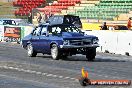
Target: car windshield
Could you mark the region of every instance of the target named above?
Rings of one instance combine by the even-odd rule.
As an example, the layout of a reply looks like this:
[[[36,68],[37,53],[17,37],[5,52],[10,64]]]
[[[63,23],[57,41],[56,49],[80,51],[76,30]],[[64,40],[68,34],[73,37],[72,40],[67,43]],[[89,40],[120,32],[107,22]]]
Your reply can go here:
[[[48,31],[51,33],[57,33],[68,32],[81,33],[81,30],[75,26],[73,25],[58,25],[56,26],[51,26],[50,30]]]

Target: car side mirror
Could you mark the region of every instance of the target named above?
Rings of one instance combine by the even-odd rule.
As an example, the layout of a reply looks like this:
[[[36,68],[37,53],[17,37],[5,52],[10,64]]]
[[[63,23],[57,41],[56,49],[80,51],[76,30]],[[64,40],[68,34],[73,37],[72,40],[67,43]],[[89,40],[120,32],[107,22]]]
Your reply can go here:
[[[31,32],[31,35],[33,35],[33,32]]]
[[[50,24],[50,21],[47,21],[45,22]]]

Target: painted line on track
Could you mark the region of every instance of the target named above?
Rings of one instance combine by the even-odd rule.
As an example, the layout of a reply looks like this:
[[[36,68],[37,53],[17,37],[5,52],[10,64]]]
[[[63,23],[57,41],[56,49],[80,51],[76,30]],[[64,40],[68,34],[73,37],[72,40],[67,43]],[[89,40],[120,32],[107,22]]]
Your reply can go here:
[[[60,75],[56,75],[48,73],[43,72],[39,72],[31,70],[27,70],[25,69],[12,67],[6,66],[0,66],[0,68],[3,68],[9,70],[7,69],[11,70],[15,70],[21,72],[26,72],[27,73],[40,75],[44,76],[57,78],[62,79],[68,79],[77,81],[79,79],[70,77],[65,77]]]
[[[26,72],[27,73],[40,75],[50,77],[62,79],[66,79],[69,80],[67,79],[78,81],[78,78],[66,77],[59,75],[57,75],[49,73],[41,72],[30,70],[23,69],[21,68],[17,68],[9,66],[0,66],[0,68],[8,69],[13,70],[15,70],[21,72]],[[98,76],[107,78],[110,76],[102,74],[98,74]],[[111,78],[116,79],[120,79],[121,77],[112,76]],[[93,72],[93,74],[94,74],[94,73]],[[123,80],[123,77],[122,78]]]

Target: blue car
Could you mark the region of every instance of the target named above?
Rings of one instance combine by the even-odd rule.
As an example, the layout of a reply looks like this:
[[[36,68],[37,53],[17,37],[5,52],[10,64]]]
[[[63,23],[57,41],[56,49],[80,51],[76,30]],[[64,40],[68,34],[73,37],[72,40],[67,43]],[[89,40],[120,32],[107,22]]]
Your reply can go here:
[[[93,61],[95,59],[96,53],[96,48],[99,46],[98,41],[98,37],[89,35],[85,35],[80,29],[75,26],[71,24],[53,24],[55,25],[47,24],[40,24],[39,26],[35,27],[33,31],[27,36],[23,38],[21,43],[23,48],[27,49],[28,56],[33,57],[34,57],[38,54],[36,53],[48,54],[52,56],[52,59],[56,60],[64,58],[67,58],[67,56],[73,56],[71,55],[81,54],[86,55],[86,57],[89,61]]]

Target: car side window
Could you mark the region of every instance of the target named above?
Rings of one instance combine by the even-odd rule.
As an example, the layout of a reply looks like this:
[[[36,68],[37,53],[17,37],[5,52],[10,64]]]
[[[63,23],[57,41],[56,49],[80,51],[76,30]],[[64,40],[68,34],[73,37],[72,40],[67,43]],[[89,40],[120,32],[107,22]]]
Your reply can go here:
[[[53,24],[56,24],[58,20],[58,17],[54,17],[52,21]]]
[[[41,31],[41,35],[44,36],[46,36],[47,31],[47,27],[43,27]]]
[[[57,27],[52,27],[52,33],[61,33],[61,28]]]
[[[54,17],[50,17],[47,21],[48,23],[52,24]]]
[[[33,33],[34,36],[36,36],[40,35],[40,31],[41,27],[37,27],[35,31]]]
[[[58,22],[59,23],[63,23],[63,17],[58,17],[57,23]]]

